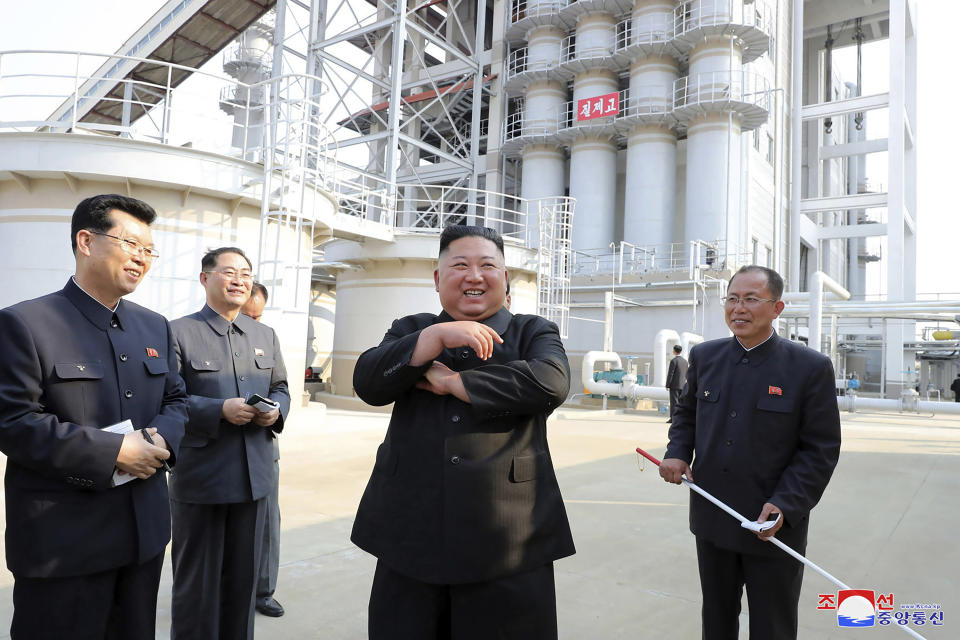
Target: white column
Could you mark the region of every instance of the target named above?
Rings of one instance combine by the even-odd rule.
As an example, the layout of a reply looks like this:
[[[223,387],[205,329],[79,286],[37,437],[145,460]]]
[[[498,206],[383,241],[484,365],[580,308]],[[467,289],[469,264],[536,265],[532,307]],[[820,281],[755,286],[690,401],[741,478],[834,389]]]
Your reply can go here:
[[[615,210],[617,150],[615,142],[609,137],[585,134],[574,141],[571,146],[570,165],[570,195],[577,199],[572,235],[572,247],[577,250],[605,248],[615,240]],[[618,91],[617,77],[613,72],[605,69],[596,69],[578,75],[574,82],[573,106],[581,99],[590,98]]]
[[[740,196],[741,172],[741,131],[738,117],[735,113],[718,111],[694,120],[688,128],[686,190],[685,240],[725,241],[728,254],[742,248],[741,229],[745,228]],[[736,95],[738,84],[743,81],[741,59],[742,53],[738,45],[727,37],[711,37],[704,40],[691,52],[689,81],[690,101],[721,102],[729,95]]]
[[[675,212],[676,154],[676,134],[666,126],[652,124],[637,126],[628,137],[624,206],[624,240],[633,244],[662,245],[671,243],[673,239],[673,219]],[[661,113],[670,110],[673,86],[678,74],[678,62],[669,56],[651,56],[636,61],[631,68],[629,99],[629,113]]]

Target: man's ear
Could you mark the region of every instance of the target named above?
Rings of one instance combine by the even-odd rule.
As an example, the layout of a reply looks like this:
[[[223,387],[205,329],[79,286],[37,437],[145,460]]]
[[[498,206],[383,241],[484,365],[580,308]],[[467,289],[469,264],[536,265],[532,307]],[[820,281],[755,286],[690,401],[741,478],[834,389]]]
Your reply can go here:
[[[91,245],[93,238],[93,234],[88,230],[82,229],[77,231],[76,237],[77,253],[82,254],[89,257],[91,254]]]
[[[208,280],[209,274],[205,272],[201,271],[199,275],[199,281],[201,285],[205,286]]]
[[[778,300],[775,304],[776,317],[779,317],[785,307],[785,304],[783,300]]]
[[[439,292],[439,269],[435,269],[434,272],[435,291]]]

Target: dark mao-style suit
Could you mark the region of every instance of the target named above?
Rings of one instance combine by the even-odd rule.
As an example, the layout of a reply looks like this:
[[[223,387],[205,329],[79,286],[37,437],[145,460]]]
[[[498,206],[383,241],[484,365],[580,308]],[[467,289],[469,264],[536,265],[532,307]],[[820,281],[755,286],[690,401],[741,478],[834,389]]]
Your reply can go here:
[[[123,299],[114,313],[84,292],[71,277],[63,290],[0,310],[0,448],[8,457],[4,482],[6,501],[6,560],[15,578],[13,638],[96,637],[153,638],[158,584],[164,548],[171,536],[166,476],[161,470],[147,479],[110,486],[123,436],[100,430],[129,418],[134,428],[156,427],[172,453],[169,463],[174,465],[188,414],[184,387],[177,370],[169,323],[160,315]],[[34,586],[48,591],[55,584],[63,585],[56,602],[37,600]],[[117,608],[124,608],[126,618],[115,617]],[[114,628],[120,619],[128,628]]]
[[[274,485],[274,432],[281,432],[290,404],[286,375],[278,340],[273,329],[240,313],[232,323],[205,304],[202,310],[171,322],[176,354],[189,398],[189,415],[177,470],[171,475],[171,506],[173,517],[173,544],[172,555],[174,575],[171,634],[174,639],[193,638],[200,640],[253,637],[253,604],[261,547],[261,533],[265,516],[265,497]],[[221,417],[224,400],[256,393],[280,403],[280,417],[270,428],[253,424],[233,425]]]
[[[809,515],[826,488],[839,457],[841,434],[833,367],[827,356],[773,334],[769,340],[747,352],[735,337],[697,344],[691,351],[686,385],[673,419],[665,458],[678,458],[690,463],[696,483],[746,517],[756,519],[767,501],[779,507],[785,520],[776,537],[802,554],[806,545]],[[802,575],[802,565],[740,526],[739,522],[695,493],[690,493],[690,529],[697,538],[704,600],[704,638],[735,638],[740,592],[731,589],[710,593],[710,585],[726,581],[708,560],[732,551],[738,565],[730,570],[744,573],[750,606],[751,637],[787,638],[796,636],[796,606]]]
[[[679,401],[681,392],[685,383],[688,366],[687,360],[682,355],[676,355],[669,363],[665,387],[669,390],[670,410],[671,419]]]
[[[436,359],[460,374],[471,403],[414,388],[431,364],[408,365],[422,330],[432,325],[453,320],[447,313],[410,315],[395,321],[379,346],[369,349],[359,357],[354,374],[356,394],[372,405],[395,403],[385,439],[377,453],[374,469],[360,503],[351,540],[394,571],[424,583],[453,585],[479,583],[532,570],[576,552],[547,444],[546,419],[565,399],[569,388],[569,365],[555,325],[535,315],[514,315],[503,309],[482,322],[501,334],[504,344],[495,344],[491,358],[482,362],[469,347],[444,350]]]

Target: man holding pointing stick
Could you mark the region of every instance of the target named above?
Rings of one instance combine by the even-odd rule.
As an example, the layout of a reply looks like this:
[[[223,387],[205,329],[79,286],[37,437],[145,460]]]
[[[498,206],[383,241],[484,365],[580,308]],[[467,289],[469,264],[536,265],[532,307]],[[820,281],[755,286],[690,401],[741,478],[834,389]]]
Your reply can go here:
[[[697,344],[690,353],[687,381],[669,431],[669,443],[659,470],[665,481],[680,484],[682,475],[747,517],[756,514],[758,524],[776,519],[775,524],[754,534],[743,529],[738,522],[696,493],[690,495],[690,528],[696,540],[703,601],[702,624],[704,640],[736,640],[741,596],[746,585],[751,638],[789,639],[797,637],[797,608],[804,566],[764,541],[773,535],[802,555],[805,551],[810,512],[820,499],[836,465],[840,449],[840,423],[834,388],[834,372],[830,360],[814,350],[778,337],[772,325],[782,311],[783,279],[772,269],[753,265],[742,268],[731,278],[724,303],[727,324],[734,337]]]

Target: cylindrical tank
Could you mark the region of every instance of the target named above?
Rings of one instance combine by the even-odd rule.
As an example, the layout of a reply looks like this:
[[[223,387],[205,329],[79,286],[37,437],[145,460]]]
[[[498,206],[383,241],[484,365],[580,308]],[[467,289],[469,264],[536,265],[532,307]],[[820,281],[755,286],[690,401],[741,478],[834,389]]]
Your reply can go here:
[[[737,115],[730,113],[714,113],[695,121],[688,127],[687,142],[687,162],[685,240],[727,241],[736,244],[740,231],[740,129]]]
[[[565,154],[562,148],[548,144],[527,145],[522,152],[523,165],[521,195],[525,200],[564,196],[565,162]],[[532,203],[526,212],[527,216],[528,246],[539,247],[537,231],[539,222],[537,207]]]
[[[577,58],[599,57],[611,54],[614,50],[616,39],[616,20],[611,14],[600,12],[584,14],[578,19],[576,29],[575,54]]]
[[[688,126],[685,234],[685,240],[725,241],[729,252],[738,250],[741,242],[740,153],[741,129],[738,115],[728,110],[718,109],[696,119]],[[688,81],[688,102],[723,105],[728,100],[741,94],[742,70],[740,47],[729,37],[708,37],[695,47],[690,56],[690,73]],[[708,10],[704,2],[701,9]]]
[[[617,146],[609,135],[592,135],[586,132],[571,143],[570,162],[570,195],[577,199],[577,215],[574,219],[572,234],[572,247],[577,250],[604,248],[615,240],[615,211]],[[616,92],[618,87],[616,74],[608,69],[594,69],[577,76],[574,81],[573,103],[575,107],[579,100]],[[591,125],[580,125],[585,129]]]
[[[523,121],[524,133],[528,135],[548,135],[556,133],[567,96],[566,90],[561,83],[554,81],[538,81],[531,84],[528,88],[524,98],[524,114]]]
[[[527,58],[527,70],[545,69],[557,65],[561,57],[564,33],[556,27],[551,25],[533,28],[528,35]]]
[[[673,32],[674,12],[674,2],[670,0],[635,0],[632,15],[632,36],[634,44],[654,40],[662,40],[669,39]]]
[[[628,137],[624,207],[623,239],[627,242],[638,245],[665,245],[672,242],[673,220],[675,200],[676,154],[676,134],[665,126],[649,125],[636,127]]]

